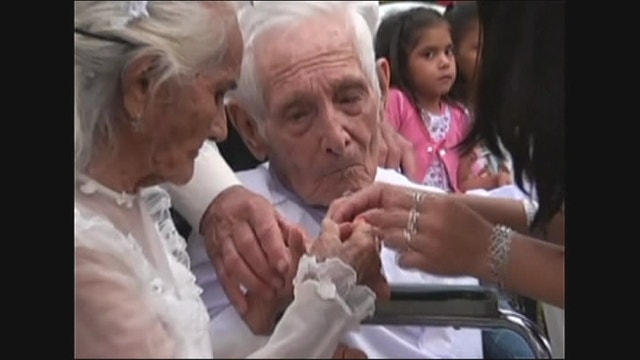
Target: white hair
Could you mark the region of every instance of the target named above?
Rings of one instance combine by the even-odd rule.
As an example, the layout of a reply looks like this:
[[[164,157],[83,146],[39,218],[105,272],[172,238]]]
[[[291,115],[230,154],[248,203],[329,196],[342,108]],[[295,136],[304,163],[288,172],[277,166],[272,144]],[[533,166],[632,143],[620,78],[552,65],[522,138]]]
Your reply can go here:
[[[381,92],[378,81],[373,40],[378,20],[378,1],[254,1],[252,7],[243,7],[238,14],[238,19],[243,37],[245,48],[240,77],[237,88],[229,94],[229,98],[238,101],[254,120],[260,129],[266,112],[266,108],[261,77],[257,72],[257,51],[260,40],[264,42],[263,35],[276,27],[291,27],[299,24],[306,19],[316,16],[340,14],[344,16],[354,36],[354,45],[363,72],[373,88],[376,95],[380,96]],[[260,46],[261,51],[269,51],[268,46]]]
[[[234,8],[229,1],[219,9],[213,9],[203,1],[75,1],[75,159],[76,169],[81,170],[87,165],[96,141],[104,141],[109,145],[113,145],[111,139],[113,124],[123,106],[121,89],[123,77],[131,63],[142,56],[154,56],[154,67],[149,74],[154,92],[163,82],[173,78],[180,79],[193,74],[205,66],[220,64],[227,50],[227,32],[234,19]]]

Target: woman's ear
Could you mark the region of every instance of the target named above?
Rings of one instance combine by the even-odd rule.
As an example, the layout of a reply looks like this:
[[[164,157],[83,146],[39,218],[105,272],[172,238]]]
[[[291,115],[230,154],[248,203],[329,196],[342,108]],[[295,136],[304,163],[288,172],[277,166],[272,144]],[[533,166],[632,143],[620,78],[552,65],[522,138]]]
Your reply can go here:
[[[376,61],[378,78],[382,96],[384,106],[385,110],[387,101],[390,84],[390,64],[386,58],[381,58]]]
[[[123,103],[126,114],[129,118],[138,121],[143,114],[150,94],[150,81],[147,75],[153,64],[153,56],[144,56],[133,61],[126,69],[122,82]]]
[[[267,148],[268,150],[267,144],[261,133],[257,123],[253,117],[246,112],[237,102],[231,101],[227,106],[229,116],[229,120],[235,128],[245,144],[257,160],[261,161],[265,161],[268,155]]]

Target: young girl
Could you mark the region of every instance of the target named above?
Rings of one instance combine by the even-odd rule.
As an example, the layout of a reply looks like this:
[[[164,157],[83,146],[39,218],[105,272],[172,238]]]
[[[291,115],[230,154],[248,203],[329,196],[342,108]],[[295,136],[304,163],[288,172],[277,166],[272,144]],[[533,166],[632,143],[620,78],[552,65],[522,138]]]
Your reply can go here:
[[[475,98],[476,72],[480,38],[477,6],[474,1],[461,1],[449,7],[445,13],[445,17],[451,27],[451,34],[454,46],[454,54],[458,70],[456,79],[449,93],[450,99],[459,103],[465,108],[470,118]],[[463,191],[474,189],[484,189],[488,190],[511,183],[511,174],[506,164],[498,162],[496,158],[482,145],[478,145],[473,151],[462,154],[458,171],[459,188]]]
[[[470,122],[468,115],[462,106],[447,100],[446,96],[454,82],[456,75],[456,67],[449,25],[443,16],[435,10],[419,7],[391,15],[383,19],[376,34],[375,47],[377,58],[387,58],[391,66],[390,90],[387,105],[387,118],[399,133],[413,144],[417,162],[417,177],[411,180],[448,191],[462,191],[458,178],[458,169],[460,162],[460,155],[456,147],[466,135]]]

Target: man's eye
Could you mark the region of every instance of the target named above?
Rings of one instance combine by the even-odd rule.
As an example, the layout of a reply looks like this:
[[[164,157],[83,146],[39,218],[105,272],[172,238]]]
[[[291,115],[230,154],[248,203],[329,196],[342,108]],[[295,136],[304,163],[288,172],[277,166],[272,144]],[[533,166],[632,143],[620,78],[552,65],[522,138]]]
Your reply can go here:
[[[350,104],[358,102],[360,100],[360,96],[356,94],[349,94],[351,95],[342,96],[339,100],[340,103],[345,104]]]

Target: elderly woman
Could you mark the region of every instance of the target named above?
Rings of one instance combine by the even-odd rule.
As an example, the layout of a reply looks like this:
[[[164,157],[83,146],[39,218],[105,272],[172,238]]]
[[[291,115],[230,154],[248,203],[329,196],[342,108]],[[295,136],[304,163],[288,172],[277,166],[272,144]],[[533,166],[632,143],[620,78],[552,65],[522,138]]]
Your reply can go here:
[[[213,356],[208,327],[209,319],[184,250],[185,244],[171,225],[167,192],[153,185],[167,182],[179,185],[188,182],[192,175],[196,156],[205,139],[226,132],[222,100],[226,91],[233,87],[239,75],[243,46],[233,6],[227,2],[146,2],[95,1],[75,3],[76,138],[75,263],[76,357],[179,358]],[[340,229],[335,223],[326,220],[318,240],[307,250],[301,232],[282,226],[292,258],[304,265],[288,274],[288,287],[295,286],[293,302],[281,319],[268,343],[251,355],[257,357],[330,357],[343,334],[372,312],[375,295],[368,287],[355,283],[363,279],[384,289],[377,247],[370,228],[362,223]]]
[[[565,287],[564,260],[565,143],[564,134],[564,54],[565,2],[528,2],[479,2],[478,7],[483,37],[481,74],[478,92],[477,119],[466,142],[467,147],[482,139],[498,157],[503,157],[501,142],[511,155],[517,183],[525,190],[535,190],[539,205],[527,199],[522,202],[461,195],[426,194],[391,186],[373,186],[349,197],[337,200],[328,213],[336,221],[351,220],[356,217],[365,219],[381,229],[386,244],[403,252],[399,260],[401,266],[447,275],[470,275],[501,285],[514,292],[563,308]],[[535,187],[524,186],[523,178],[529,180]]]

